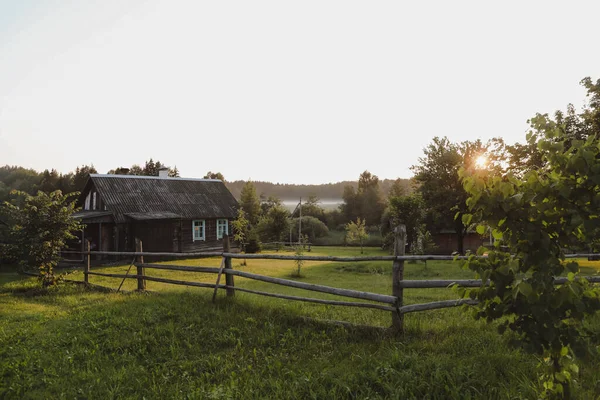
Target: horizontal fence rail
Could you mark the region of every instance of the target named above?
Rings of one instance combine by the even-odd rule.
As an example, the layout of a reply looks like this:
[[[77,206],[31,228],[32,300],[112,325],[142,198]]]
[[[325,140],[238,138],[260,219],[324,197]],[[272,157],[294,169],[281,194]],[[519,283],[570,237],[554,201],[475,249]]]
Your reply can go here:
[[[405,231],[403,225],[395,228],[394,255],[349,257],[265,254],[243,254],[230,252],[229,237],[224,237],[223,251],[179,253],[143,251],[142,242],[136,239],[136,251],[130,252],[102,251],[91,251],[89,241],[86,251],[63,251],[62,254],[76,254],[83,255],[84,267],[84,283],[89,284],[89,275],[122,279],[118,292],[126,279],[138,280],[137,290],[146,290],[146,281],[214,289],[213,302],[219,289],[225,289],[228,296],[234,296],[237,291],[281,299],[316,303],[321,304],[375,309],[392,312],[392,328],[402,332],[404,314],[422,311],[477,304],[477,300],[467,299],[447,300],[418,304],[403,305],[403,289],[421,289],[448,288],[455,285],[462,287],[480,287],[491,282],[474,279],[436,280],[404,280],[404,261],[427,261],[432,260],[449,261],[469,259],[469,256],[404,255]],[[353,262],[362,261],[392,261],[392,295],[340,288],[274,277],[233,269],[231,259],[251,259],[297,261]],[[324,299],[267,292],[235,286],[233,279],[237,277],[293,288],[368,301],[364,302]],[[91,271],[91,256],[109,256],[133,257],[126,274]],[[221,267],[197,266],[187,266],[171,264],[144,263],[144,256],[178,258],[199,258],[222,257]],[[146,275],[146,269],[199,273],[218,274],[215,283],[189,281],[155,277]],[[600,258],[600,254],[569,254],[564,258]],[[592,283],[600,283],[600,276],[580,276],[576,279],[585,279]],[[567,277],[558,277],[553,282],[558,285],[568,282]],[[220,283],[221,275],[225,275],[225,284]],[[129,273],[134,266],[135,273]],[[476,258],[485,258],[485,254]]]

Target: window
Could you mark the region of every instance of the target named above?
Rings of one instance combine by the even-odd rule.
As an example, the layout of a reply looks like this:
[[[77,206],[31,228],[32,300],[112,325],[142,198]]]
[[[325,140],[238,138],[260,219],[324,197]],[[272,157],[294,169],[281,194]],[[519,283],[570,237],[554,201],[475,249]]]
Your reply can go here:
[[[85,203],[84,208],[86,210],[90,210],[90,203],[91,195],[89,191],[85,199]]]
[[[229,235],[228,230],[228,220],[226,219],[218,219],[217,222],[217,239],[222,239],[225,234]]]
[[[192,223],[193,237],[193,241],[204,241],[205,239],[205,221],[203,220],[193,220]]]
[[[97,193],[95,192],[93,192],[92,199],[92,209],[95,210],[96,210],[97,202]]]

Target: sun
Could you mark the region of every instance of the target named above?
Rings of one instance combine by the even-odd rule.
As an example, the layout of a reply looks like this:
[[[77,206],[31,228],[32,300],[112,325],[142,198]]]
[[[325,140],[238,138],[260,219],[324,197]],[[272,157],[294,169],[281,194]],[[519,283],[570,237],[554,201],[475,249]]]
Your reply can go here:
[[[488,159],[487,156],[482,154],[476,158],[475,164],[477,168],[483,168],[487,167],[488,163]]]

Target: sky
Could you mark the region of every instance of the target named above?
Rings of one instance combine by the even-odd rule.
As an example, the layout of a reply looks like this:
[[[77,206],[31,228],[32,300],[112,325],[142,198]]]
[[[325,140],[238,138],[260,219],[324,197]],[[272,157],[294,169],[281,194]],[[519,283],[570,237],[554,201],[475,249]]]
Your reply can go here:
[[[524,142],[530,116],[566,108],[569,102],[581,107],[586,95],[579,83],[584,76],[600,79],[597,21],[600,9],[599,1],[451,1],[306,1],[53,0],[0,0],[0,165],[18,165],[39,170],[54,168],[61,172],[73,171],[77,165],[92,164],[101,172],[142,163],[151,158],[178,169],[184,177],[201,177],[208,171],[221,171],[227,180],[249,179],[285,183],[313,184],[354,180],[366,169],[384,179],[408,178],[424,147],[437,135],[457,141],[503,137],[508,143]]]

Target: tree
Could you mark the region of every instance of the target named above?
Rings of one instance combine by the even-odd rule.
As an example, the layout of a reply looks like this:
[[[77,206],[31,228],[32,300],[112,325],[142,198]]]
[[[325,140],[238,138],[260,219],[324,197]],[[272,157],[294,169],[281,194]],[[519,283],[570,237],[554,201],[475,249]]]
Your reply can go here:
[[[389,198],[393,197],[397,197],[406,196],[408,193],[408,191],[405,184],[403,180],[398,178],[399,179],[394,180],[389,190],[388,196]]]
[[[359,217],[360,211],[359,200],[356,191],[354,187],[350,185],[345,185],[342,197],[344,202],[340,206],[340,212],[344,217],[345,221],[349,221],[354,220]]]
[[[363,246],[364,240],[368,239],[369,235],[366,231],[365,221],[357,218],[356,222],[352,221],[347,224],[345,228],[346,230],[346,239],[348,243],[360,243],[361,249],[361,254],[363,254]]]
[[[278,197],[274,196],[270,196],[265,200],[260,202],[260,206],[261,212],[262,215],[266,215],[272,208],[277,206],[281,206],[282,204],[281,200]],[[263,197],[261,194],[261,198]]]
[[[257,231],[260,238],[263,242],[278,242],[283,240],[289,231],[289,211],[282,206],[276,206],[271,208],[268,213],[260,218],[257,227]]]
[[[234,232],[233,239],[239,243],[243,252],[245,252],[246,241],[249,237],[249,222],[243,209],[238,209],[237,218],[232,222],[233,232]],[[246,260],[244,260],[243,265],[246,265]]]
[[[240,196],[240,205],[246,214],[251,226],[257,224],[260,216],[261,209],[259,200],[257,195],[256,190],[252,182],[248,181],[243,187]]]
[[[322,237],[327,236],[329,232],[329,230],[325,224],[317,218],[310,216],[304,216],[303,214],[301,224],[301,232],[302,236],[307,238],[310,241],[314,241],[314,239]],[[298,228],[299,218],[294,218],[292,222],[291,228],[292,234],[292,240],[298,241]]]
[[[35,197],[23,192],[13,190],[13,194],[23,198],[23,205],[19,206],[4,202],[3,211],[11,222],[10,227],[10,234],[14,250],[24,267],[34,266],[39,269],[41,280],[44,286],[56,285],[58,278],[54,273],[54,268],[60,259],[59,251],[64,248],[68,240],[76,239],[74,233],[80,231],[82,227],[80,223],[71,216],[76,209],[74,200],[78,194],[77,192],[65,195],[59,191],[55,191],[49,194],[39,191]]]
[[[600,310],[600,290],[579,276],[580,269],[576,262],[566,262],[564,253],[594,245],[600,233],[600,79],[595,84],[587,77],[582,82],[592,99],[580,114],[568,111],[569,121],[557,112],[554,119],[540,113],[530,120],[532,130],[528,135],[528,146],[536,146],[541,155],[543,167],[508,172],[506,176],[493,175],[484,170],[466,169],[462,172],[464,187],[469,194],[467,202],[470,213],[463,216],[465,223],[486,221],[476,229],[482,233],[489,224],[502,247],[498,245],[493,249],[479,249],[489,253],[486,259],[469,258],[467,265],[487,284],[462,294],[478,300],[476,316],[491,321],[500,319],[499,331],[513,330],[526,349],[540,356],[541,378],[544,387],[542,395],[549,398],[571,398],[573,379],[579,369],[574,363],[575,356],[586,354],[588,334],[583,325],[583,318]],[[554,286],[554,278],[565,273],[568,279],[565,284]]]
[[[382,193],[379,186],[379,178],[368,171],[364,171],[359,177],[357,194],[360,211],[360,217],[365,221],[369,221],[370,224],[378,225],[380,223],[386,204]]]
[[[340,206],[340,210],[348,222],[359,218],[368,221],[372,224],[377,225],[381,220],[382,215],[386,205],[383,195],[379,186],[379,180],[377,176],[372,174],[368,171],[364,171],[359,178],[357,191],[350,185],[345,186],[343,196],[344,203]]]
[[[323,208],[319,206],[320,200],[316,195],[309,195],[308,199],[302,205],[302,216],[310,216],[318,219],[322,222],[326,222],[325,212]]]
[[[218,179],[224,182],[225,182],[225,179],[223,175],[219,172],[214,173],[210,171],[208,171],[206,175],[205,174],[204,179]]]
[[[479,140],[473,142],[453,143],[446,137],[441,138],[435,137],[432,142],[424,150],[424,157],[419,158],[419,164],[410,167],[415,173],[414,178],[418,185],[417,191],[421,195],[427,212],[426,219],[429,230],[437,233],[442,229],[453,229],[457,236],[459,253],[464,253],[463,239],[467,232],[468,225],[463,224],[462,215],[468,212],[466,202],[467,194],[461,183],[458,173],[459,169],[465,166],[474,165],[477,157],[485,153],[487,149]]]
[[[382,221],[385,228],[384,231],[393,241],[393,235],[392,228],[403,223],[406,227],[406,238],[407,244],[406,249],[407,253],[412,253],[418,247],[417,242],[424,230],[423,224],[425,213],[423,201],[421,197],[418,193],[414,193],[408,196],[390,196],[389,203],[385,213],[385,221]]]
[[[73,179],[73,190],[80,192],[83,190],[86,183],[90,174],[97,174],[97,171],[93,165],[89,165],[91,166],[85,165],[80,166],[82,167],[77,167],[74,174]]]

